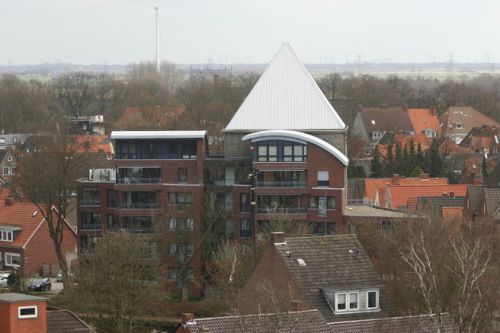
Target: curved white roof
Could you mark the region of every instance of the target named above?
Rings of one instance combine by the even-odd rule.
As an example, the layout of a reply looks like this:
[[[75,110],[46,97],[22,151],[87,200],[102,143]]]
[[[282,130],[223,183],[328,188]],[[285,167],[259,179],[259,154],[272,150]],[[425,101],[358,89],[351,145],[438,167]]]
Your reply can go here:
[[[206,137],[206,131],[112,131],[111,135],[111,139],[198,139]]]
[[[225,131],[254,131],[270,129],[309,130],[345,130],[346,126],[340,117],[333,108],[301,61],[296,56],[289,44],[284,43],[278,51],[269,65],[242,104],[225,129]]]
[[[336,157],[340,162],[346,166],[349,164],[349,160],[343,153],[333,146],[327,142],[317,137],[305,133],[289,130],[267,130],[265,131],[256,132],[245,136],[241,139],[244,141],[252,140],[252,142],[268,140],[277,140],[281,139],[304,143],[307,142],[314,144],[325,150]]]

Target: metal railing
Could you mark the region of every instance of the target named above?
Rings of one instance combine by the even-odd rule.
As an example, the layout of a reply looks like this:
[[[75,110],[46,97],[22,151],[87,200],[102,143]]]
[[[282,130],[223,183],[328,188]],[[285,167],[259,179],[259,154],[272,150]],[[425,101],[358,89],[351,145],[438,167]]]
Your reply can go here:
[[[118,203],[117,208],[122,209],[157,209],[161,208],[161,204],[155,202],[153,203],[145,202],[147,203],[142,202],[126,203],[121,202],[123,203]]]
[[[154,184],[159,183],[161,182],[161,178],[142,178],[128,177],[125,177],[121,178],[117,178],[116,180],[117,184]]]
[[[257,213],[260,214],[281,214],[281,213],[285,214],[290,213],[288,214],[299,213],[306,213],[307,211],[307,207],[286,207],[288,208],[282,207],[258,207],[257,209]]]
[[[285,180],[281,181],[277,180],[273,181],[263,180],[257,180],[256,185],[258,187],[306,187],[308,182],[304,181],[287,181]]]
[[[83,231],[97,231],[101,230],[101,224],[99,223],[82,223],[80,230]]]

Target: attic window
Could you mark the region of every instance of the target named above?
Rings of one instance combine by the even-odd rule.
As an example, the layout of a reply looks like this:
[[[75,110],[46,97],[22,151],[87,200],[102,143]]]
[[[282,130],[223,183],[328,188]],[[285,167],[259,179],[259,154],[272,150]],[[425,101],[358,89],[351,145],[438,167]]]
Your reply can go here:
[[[371,120],[371,124],[374,125],[376,124],[375,120]]]
[[[462,129],[463,128],[463,124],[459,123],[457,123],[456,125],[455,123],[455,128],[458,129]]]
[[[0,230],[0,241],[12,242],[13,240],[13,231],[9,230]]]
[[[306,265],[305,261],[301,258],[297,258],[297,261],[300,267],[305,267]]]

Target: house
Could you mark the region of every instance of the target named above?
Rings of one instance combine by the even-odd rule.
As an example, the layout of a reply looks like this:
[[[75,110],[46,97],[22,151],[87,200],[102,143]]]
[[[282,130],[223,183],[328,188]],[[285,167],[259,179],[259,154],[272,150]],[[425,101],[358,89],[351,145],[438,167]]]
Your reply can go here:
[[[441,314],[439,315],[421,315],[372,319],[364,320],[358,320],[328,323],[331,333],[405,333],[452,333],[459,332],[458,326],[454,318],[448,314]]]
[[[419,197],[436,197],[445,196],[456,197],[454,196],[464,197],[467,190],[467,184],[435,185],[386,185],[385,192],[385,207],[388,208],[402,210],[411,210],[415,211],[417,206],[416,204]]]
[[[417,135],[422,133],[429,138],[433,138],[440,137],[441,133],[441,129],[439,120],[437,117],[435,108],[408,108],[407,111],[409,117],[415,133]]]
[[[72,332],[87,333],[92,333],[95,331],[72,312],[68,310],[52,310],[47,307],[47,298],[40,297],[16,293],[0,293],[0,332],[5,333],[68,333]]]
[[[10,148],[4,150],[0,150],[0,184],[6,184],[12,181],[13,177],[16,173],[17,168],[16,155],[14,150]]]
[[[355,235],[340,235],[297,237],[285,238],[284,233],[271,233],[271,240],[262,257],[240,293],[239,300],[240,305],[244,312],[254,313],[258,311],[265,312],[273,302],[285,303],[294,301],[303,301],[305,309],[317,309],[328,322],[374,318],[387,316],[393,311],[391,298],[362,246]]]
[[[421,222],[425,220],[425,215],[417,212],[406,212],[374,206],[366,205],[350,205],[346,207],[344,215],[344,224],[349,227],[350,232],[356,232],[361,227],[368,225],[376,228],[382,231],[386,231],[391,230],[392,226],[398,223]]]
[[[0,150],[13,149],[18,149],[24,145],[30,136],[29,134],[22,134],[18,133],[8,134],[4,134],[2,130],[2,133],[0,133]]]
[[[330,333],[331,331],[325,319],[318,310],[301,310],[295,311],[261,314],[204,318],[194,318],[193,314],[183,314],[179,325],[173,333],[199,333],[203,332],[216,333],[251,333],[272,332],[277,333],[300,332],[325,333]]]
[[[500,143],[500,127],[490,126],[485,125],[481,127],[476,127],[472,128],[470,132],[463,138],[459,145],[462,147],[466,147],[475,153],[481,154],[487,158],[490,155],[495,155],[499,153]]]
[[[474,127],[482,127],[484,126],[499,127],[500,125],[497,121],[491,118],[471,107],[451,107],[440,116],[441,127],[443,136],[448,137],[458,144],[461,142]]]
[[[44,272],[49,275],[54,276],[59,271],[57,257],[54,248],[53,242],[49,235],[48,226],[44,218],[39,211],[38,207],[29,202],[17,201],[10,197],[6,197],[0,204],[0,270],[10,270],[19,269],[24,273],[30,275],[45,275]],[[64,221],[64,230],[62,246],[62,250],[67,256],[74,255],[76,251],[76,232]]]
[[[377,143],[387,132],[394,133],[414,134],[415,130],[413,126],[408,112],[402,107],[394,107],[385,109],[377,108],[362,108],[357,114],[355,118],[351,132],[352,137],[373,143]]]
[[[409,210],[419,212],[427,216],[441,218],[443,221],[448,222],[461,221],[464,216],[464,208],[466,197],[464,196],[442,196],[438,197],[419,197],[416,201],[416,207],[409,207]]]
[[[398,186],[415,186],[422,185],[426,186],[443,185],[448,185],[448,178],[433,178],[428,176],[428,174],[423,174],[418,177],[402,177],[398,174],[394,174],[392,178],[366,178],[364,181],[364,203],[377,206],[386,207],[385,202],[385,190],[387,185]]]

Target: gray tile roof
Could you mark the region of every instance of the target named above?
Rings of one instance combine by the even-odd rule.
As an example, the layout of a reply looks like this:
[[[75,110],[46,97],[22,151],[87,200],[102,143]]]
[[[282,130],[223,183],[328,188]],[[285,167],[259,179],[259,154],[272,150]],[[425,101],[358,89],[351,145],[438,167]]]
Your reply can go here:
[[[482,203],[484,202],[484,189],[485,187],[481,185],[469,185],[467,189],[467,195],[469,199],[469,208],[470,212],[474,214],[479,213],[482,207]]]
[[[417,208],[418,212],[423,212],[431,216],[440,216],[442,212],[442,207],[464,207],[465,201],[465,197],[418,197]]]
[[[366,217],[381,218],[385,217],[392,218],[422,218],[425,216],[418,213],[411,212],[407,212],[384,208],[374,206],[364,205],[347,205],[344,212],[344,216],[357,217]]]
[[[11,303],[19,302],[40,301],[47,301],[47,298],[18,293],[0,293],[0,302]]]
[[[92,333],[94,332],[91,327],[84,322],[77,316],[72,312],[68,310],[48,310],[47,313],[47,323],[48,333]]]
[[[194,333],[203,332],[204,329],[211,333],[236,333],[240,332],[251,333],[271,332],[276,333],[302,332],[321,333],[327,333],[331,332],[324,318],[318,310],[309,310],[307,311],[299,311],[295,312],[253,315],[235,316],[208,318],[202,318],[189,321],[186,325],[190,332]]]
[[[399,132],[401,131],[406,132],[415,131],[407,112],[402,107],[393,107],[385,109],[377,108],[363,108],[361,112],[361,117],[365,128],[368,133],[375,131],[382,132],[386,131],[389,132]]]
[[[484,200],[486,204],[486,212],[487,216],[492,217],[496,219],[500,219],[500,188],[484,188]]]
[[[331,333],[417,333],[425,333],[438,332],[438,327],[440,333],[451,333],[458,332],[458,328],[453,318],[446,314],[444,314],[439,317],[426,315],[372,319],[366,320],[348,321],[329,323]]]
[[[382,281],[376,272],[369,258],[355,235],[332,235],[330,236],[322,236],[287,238],[285,245],[275,244],[276,249],[281,256],[288,270],[294,279],[304,298],[304,302],[311,308],[317,308],[328,321],[344,320],[355,317],[366,318],[383,315],[383,313],[377,313],[334,315],[322,293],[322,289],[342,290],[358,288],[381,288],[380,305],[382,311],[391,307],[388,296],[384,290]],[[296,259],[303,259],[306,265],[301,267]]]

